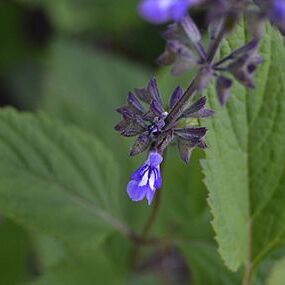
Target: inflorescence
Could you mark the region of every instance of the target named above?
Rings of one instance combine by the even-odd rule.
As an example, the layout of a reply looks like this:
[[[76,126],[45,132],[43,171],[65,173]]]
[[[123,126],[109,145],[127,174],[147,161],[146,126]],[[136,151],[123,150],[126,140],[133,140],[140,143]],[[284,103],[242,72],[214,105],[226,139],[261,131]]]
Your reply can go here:
[[[268,19],[273,24],[283,33],[285,32],[285,0],[143,0],[139,6],[139,13],[147,20],[156,24],[171,22],[163,35],[166,42],[165,51],[156,59],[159,65],[171,65],[171,72],[175,77],[191,70],[195,71],[195,75],[190,85],[185,91],[178,86],[171,95],[169,104],[165,106],[155,78],[151,79],[146,88],[136,89],[128,94],[127,104],[117,109],[123,119],[114,127],[120,134],[126,137],[137,137],[130,151],[131,157],[149,150],[148,158],[144,164],[132,174],[127,190],[129,197],[134,201],[139,201],[146,198],[150,206],[157,189],[161,188],[162,184],[160,165],[163,160],[163,155],[170,143],[175,143],[178,147],[182,161],[189,162],[192,150],[196,147],[203,149],[207,147],[205,140],[207,129],[200,125],[200,118],[206,118],[212,116],[215,112],[206,107],[207,97],[199,95],[208,86],[209,82],[215,80],[218,99],[222,106],[226,104],[229,98],[234,81],[238,82],[248,88],[254,88],[254,75],[258,67],[264,61],[258,52],[263,35],[264,25]],[[216,60],[216,56],[223,39],[233,32],[242,18],[246,19],[251,37],[250,41],[244,45],[223,58]],[[204,43],[199,29],[189,14],[189,9],[201,9],[206,15],[209,33],[209,39],[207,46]]]

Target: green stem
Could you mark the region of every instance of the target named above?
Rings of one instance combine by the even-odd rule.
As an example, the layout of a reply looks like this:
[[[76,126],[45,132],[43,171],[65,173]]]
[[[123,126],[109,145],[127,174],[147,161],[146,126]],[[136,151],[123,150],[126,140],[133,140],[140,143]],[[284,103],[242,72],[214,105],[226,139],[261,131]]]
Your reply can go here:
[[[146,222],[144,226],[141,234],[132,238],[131,240],[134,241],[135,245],[134,244],[134,249],[131,255],[131,266],[134,270],[137,266],[140,255],[140,251],[141,247],[148,244],[155,245],[158,243],[155,239],[148,239],[149,231],[150,233],[151,229],[155,222],[160,207],[161,195],[161,188],[157,193],[154,199],[154,204],[151,213]]]
[[[154,224],[160,208],[161,194],[161,189],[157,191],[155,198],[154,205],[153,207],[150,215],[144,226],[142,233],[142,235],[141,235],[144,240],[148,238],[147,237],[151,229]]]

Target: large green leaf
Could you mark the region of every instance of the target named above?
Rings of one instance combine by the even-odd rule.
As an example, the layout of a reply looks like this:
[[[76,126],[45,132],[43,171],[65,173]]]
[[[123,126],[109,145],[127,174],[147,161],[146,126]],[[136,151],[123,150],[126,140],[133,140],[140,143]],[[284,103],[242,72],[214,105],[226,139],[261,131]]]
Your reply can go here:
[[[20,113],[9,109],[0,111],[0,211],[13,220],[27,227],[57,238],[72,248],[90,249],[116,229],[124,233],[129,229],[119,220],[121,216],[117,198],[118,190],[118,177],[119,169],[107,149],[96,139],[74,128],[65,128],[60,124],[56,123],[41,115],[35,115]]]
[[[265,60],[256,77],[256,89],[250,92],[237,84],[226,108],[219,107],[213,86],[209,89],[208,94],[211,107],[216,110],[216,115],[208,123],[209,132],[207,137],[209,146],[203,166],[206,177],[205,181],[209,191],[209,203],[214,217],[213,224],[216,233],[219,246],[219,251],[226,264],[230,269],[235,270],[242,264],[249,266],[253,263],[255,266],[268,254],[275,248],[284,243],[285,239],[285,174],[284,170],[285,162],[285,82],[285,53],[283,39],[279,32],[268,26],[261,48],[261,53]],[[222,47],[222,55],[228,54],[232,50],[247,41],[247,36],[242,26]]]

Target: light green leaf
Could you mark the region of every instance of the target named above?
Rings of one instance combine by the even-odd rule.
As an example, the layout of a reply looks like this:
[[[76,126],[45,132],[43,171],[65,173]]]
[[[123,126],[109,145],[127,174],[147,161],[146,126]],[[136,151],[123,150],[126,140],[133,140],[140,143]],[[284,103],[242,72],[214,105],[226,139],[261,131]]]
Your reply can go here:
[[[99,242],[116,229],[126,234],[129,230],[120,220],[121,212],[118,203],[117,195],[119,191],[117,183],[119,169],[109,152],[99,141],[75,128],[65,128],[61,125],[41,115],[34,115],[18,112],[8,109],[0,112],[0,211],[13,220],[27,227],[57,238],[72,248],[90,249],[93,245],[97,246]]]
[[[219,246],[219,251],[227,266],[232,270],[236,270],[243,264],[256,266],[262,259],[274,249],[284,243],[285,239],[285,173],[284,169],[285,163],[285,81],[285,53],[283,39],[279,32],[267,25],[267,31],[261,47],[261,53],[264,58],[265,62],[260,68],[256,77],[256,90],[248,91],[236,83],[233,93],[226,108],[221,108],[217,101],[213,85],[208,92],[211,107],[216,110],[216,114],[211,120],[207,120],[209,131],[207,137],[209,145],[203,166],[206,177],[205,181],[209,191],[209,203],[214,217],[213,224]],[[246,40],[246,34],[242,26],[224,45],[222,55],[228,54],[233,49],[242,45]]]

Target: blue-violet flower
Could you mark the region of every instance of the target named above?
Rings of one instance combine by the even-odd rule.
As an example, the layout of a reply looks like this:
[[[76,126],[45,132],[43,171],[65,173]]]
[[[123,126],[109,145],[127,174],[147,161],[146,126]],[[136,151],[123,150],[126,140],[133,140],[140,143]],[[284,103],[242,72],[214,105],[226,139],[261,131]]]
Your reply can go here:
[[[150,22],[159,24],[173,20],[175,21],[179,21],[186,15],[188,10],[190,6],[197,3],[200,0],[143,0],[139,6],[139,12],[143,18]]]
[[[158,152],[152,151],[149,154],[148,158],[144,164],[131,175],[131,180],[128,184],[127,189],[128,194],[132,201],[142,201],[145,197],[148,201],[148,205],[150,205],[153,199],[155,193],[157,189],[161,188],[162,184],[162,180],[160,172],[160,165],[163,159],[163,158]]]
[[[272,20],[281,30],[284,34],[285,28],[285,1],[283,0],[273,0],[271,11],[271,15],[270,15]]]

